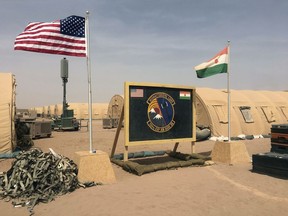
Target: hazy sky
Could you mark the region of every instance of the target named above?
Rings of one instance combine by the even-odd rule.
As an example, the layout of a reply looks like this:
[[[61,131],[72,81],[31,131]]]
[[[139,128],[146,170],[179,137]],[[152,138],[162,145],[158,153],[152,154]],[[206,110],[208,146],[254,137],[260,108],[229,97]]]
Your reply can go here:
[[[90,22],[92,81],[93,102],[109,102],[112,96],[116,94],[124,94],[124,81],[146,82],[194,86],[197,87],[226,88],[226,73],[203,79],[198,79],[194,70],[195,66],[211,58],[227,45],[227,40],[231,41],[230,71],[231,72],[231,89],[271,90],[287,90],[288,70],[288,0],[146,0],[1,0],[0,12],[1,16],[0,53],[0,72],[11,72],[16,76],[17,86],[17,99],[16,103],[18,108],[27,108],[62,103],[63,94],[62,83],[60,76],[60,60],[66,56],[19,51],[14,51],[14,41],[17,35],[21,33],[29,22],[43,21],[48,22],[65,18],[71,15],[85,16],[86,11],[90,11]],[[66,57],[69,61],[69,76],[67,86],[67,103],[81,102],[86,103],[88,99],[88,92],[86,58],[72,57]]]

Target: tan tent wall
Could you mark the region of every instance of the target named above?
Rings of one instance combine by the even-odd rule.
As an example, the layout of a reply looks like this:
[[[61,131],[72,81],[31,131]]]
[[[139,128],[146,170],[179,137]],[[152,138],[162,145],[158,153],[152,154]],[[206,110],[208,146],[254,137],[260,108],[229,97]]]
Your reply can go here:
[[[89,118],[88,111],[88,104],[86,103],[69,103],[69,109],[73,109],[74,111],[74,116],[78,119],[87,119]],[[108,103],[93,103],[92,106],[92,119],[103,119],[107,113],[108,105]],[[61,112],[62,114],[62,110],[61,108]]]
[[[15,106],[16,84],[15,76],[13,74],[9,73],[0,73],[0,153],[11,153],[16,146],[15,122],[15,114],[16,110]]]
[[[272,124],[281,124],[288,123],[288,92],[276,91],[263,91],[241,90],[231,90],[231,136],[237,136],[241,134],[248,135],[263,135],[270,134]],[[202,88],[197,88],[196,91],[197,124],[209,127],[213,136],[228,136],[228,126],[227,103],[227,94],[225,90]]]
[[[35,107],[28,110],[30,110],[34,111],[38,114],[36,115],[41,115],[43,110],[43,107]]]
[[[56,115],[59,116],[62,114],[62,109],[63,105],[61,104],[56,104],[54,105],[50,105],[41,107],[37,107],[30,109],[32,110],[36,110],[38,115],[42,115],[43,114],[47,116],[49,114],[52,116]],[[74,117],[78,119],[87,119],[89,118],[88,113],[88,104],[86,103],[69,103],[69,105],[68,109],[73,109],[74,111]],[[107,115],[108,103],[93,103],[92,106],[92,119],[102,119],[106,117]]]

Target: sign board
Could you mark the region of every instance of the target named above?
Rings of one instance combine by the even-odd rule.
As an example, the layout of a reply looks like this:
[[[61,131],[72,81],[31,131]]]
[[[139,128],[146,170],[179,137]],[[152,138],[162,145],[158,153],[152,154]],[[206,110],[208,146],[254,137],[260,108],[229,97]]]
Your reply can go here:
[[[196,141],[195,88],[187,86],[169,85],[145,83],[129,82],[125,82],[125,91],[124,95],[125,101],[124,109],[125,125],[125,146],[144,144],[155,144],[171,142]]]

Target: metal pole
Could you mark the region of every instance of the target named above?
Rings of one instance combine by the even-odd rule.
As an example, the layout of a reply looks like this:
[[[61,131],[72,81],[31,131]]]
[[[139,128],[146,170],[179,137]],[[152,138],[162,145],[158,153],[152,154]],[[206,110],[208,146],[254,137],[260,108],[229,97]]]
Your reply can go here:
[[[91,71],[90,52],[90,44],[89,19],[89,11],[86,11],[85,26],[86,45],[86,49],[87,65],[88,83],[88,104],[89,122],[89,145],[90,153],[94,153],[97,151],[93,150],[93,146],[92,127],[92,98],[91,79]]]
[[[228,56],[227,73],[227,91],[228,99],[227,97],[228,103],[228,142],[230,142],[231,138],[231,126],[230,122],[231,118],[230,119],[231,112],[230,114],[231,109],[230,98],[230,71],[229,73],[230,65],[230,42],[228,39]]]
[[[63,83],[63,102],[62,117],[68,117],[66,116],[67,112],[66,111],[68,107],[67,105],[66,96],[66,84],[68,81],[68,60],[65,58],[63,58],[60,63],[61,63],[61,70],[60,72]]]
[[[65,116],[66,112],[66,107],[67,109],[66,105],[67,107],[66,96],[66,84],[68,80],[67,78],[62,78],[63,82],[63,106],[62,113],[62,117],[67,117]]]

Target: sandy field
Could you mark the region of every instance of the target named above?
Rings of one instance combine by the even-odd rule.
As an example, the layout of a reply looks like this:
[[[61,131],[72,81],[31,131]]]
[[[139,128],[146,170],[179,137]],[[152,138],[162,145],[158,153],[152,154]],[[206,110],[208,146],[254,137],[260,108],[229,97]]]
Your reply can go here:
[[[46,204],[41,203],[33,208],[36,216],[95,216],[114,216],[118,215],[133,216],[144,216],[148,215],[167,216],[171,215],[184,216],[210,216],[254,216],[287,215],[288,209],[288,181],[286,180],[252,172],[252,163],[235,164],[233,165],[217,163],[211,166],[180,168],[155,172],[138,176],[128,173],[112,163],[117,182],[113,184],[92,187],[84,189],[80,188],[69,194],[57,197],[54,201]],[[89,151],[89,133],[85,127],[76,132],[53,132],[51,138],[46,138],[34,140],[35,147],[39,147],[46,153],[50,147],[56,152],[72,159],[76,151]],[[97,150],[102,150],[110,155],[115,135],[117,129],[102,129],[102,121],[94,121],[93,126],[93,147]],[[270,139],[243,140],[251,157],[253,153],[270,152]],[[14,208],[11,202],[0,201],[0,216],[18,216],[29,215],[26,207]],[[173,150],[174,143],[167,144],[129,147],[129,152],[156,150]],[[213,148],[214,141],[196,142],[196,153],[209,154]],[[124,131],[122,128],[115,154],[124,152]],[[8,170],[11,166],[12,159],[0,160],[0,171]],[[180,143],[178,150],[183,153],[190,153],[190,143]]]

